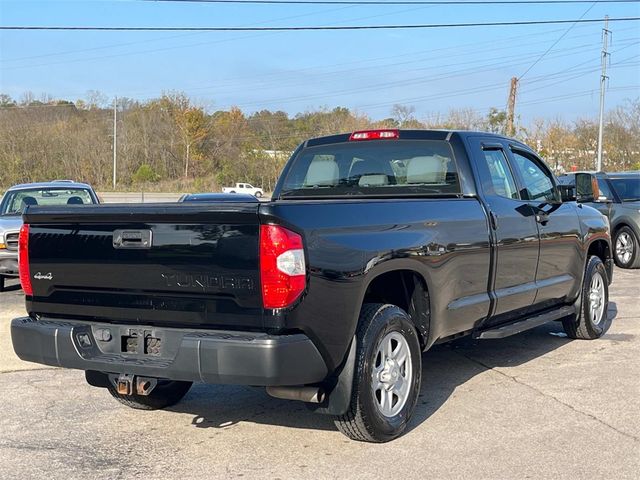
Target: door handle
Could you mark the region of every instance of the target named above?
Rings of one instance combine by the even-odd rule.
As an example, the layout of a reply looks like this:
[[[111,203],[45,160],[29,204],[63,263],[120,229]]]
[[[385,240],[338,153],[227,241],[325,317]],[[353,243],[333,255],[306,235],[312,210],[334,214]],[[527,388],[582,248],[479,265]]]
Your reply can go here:
[[[115,230],[113,234],[113,238],[112,242],[113,248],[120,249],[150,249],[152,245],[152,230]]]

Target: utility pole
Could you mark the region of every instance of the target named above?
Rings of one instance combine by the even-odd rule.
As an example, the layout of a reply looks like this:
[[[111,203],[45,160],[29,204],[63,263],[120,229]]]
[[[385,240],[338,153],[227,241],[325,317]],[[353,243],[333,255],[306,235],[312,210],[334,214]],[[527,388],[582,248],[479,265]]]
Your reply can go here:
[[[117,97],[118,96],[114,97],[113,110],[113,190],[115,191],[116,187],[117,175]]]
[[[510,91],[508,100],[507,111],[507,132],[506,132],[508,136],[515,136],[515,127],[514,123],[515,119],[515,107],[517,94],[518,82],[519,81],[517,77],[512,77],[510,84]]]
[[[608,80],[607,71],[607,65],[610,55],[607,50],[608,48],[610,30],[608,30],[608,21],[609,17],[605,15],[605,24],[603,29],[602,38],[603,44],[601,56],[601,68],[600,91],[599,123],[597,153],[597,162],[596,171],[602,171],[603,132],[604,114],[605,90],[606,84]]]

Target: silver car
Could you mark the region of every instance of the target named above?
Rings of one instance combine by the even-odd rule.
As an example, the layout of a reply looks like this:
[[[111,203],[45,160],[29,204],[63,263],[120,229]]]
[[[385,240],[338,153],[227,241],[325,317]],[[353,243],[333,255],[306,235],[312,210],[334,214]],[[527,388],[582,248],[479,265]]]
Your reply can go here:
[[[19,231],[22,225],[22,213],[30,205],[71,205],[94,204],[99,203],[98,197],[92,188],[87,184],[66,180],[58,180],[53,182],[22,184],[13,186],[7,190],[0,201],[0,291],[3,291],[6,277],[18,277],[18,241]]]

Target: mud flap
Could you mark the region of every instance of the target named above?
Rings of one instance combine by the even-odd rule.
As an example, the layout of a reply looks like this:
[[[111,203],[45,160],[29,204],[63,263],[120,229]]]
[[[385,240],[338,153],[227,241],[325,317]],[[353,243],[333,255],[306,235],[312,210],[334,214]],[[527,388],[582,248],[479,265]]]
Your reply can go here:
[[[342,415],[346,413],[350,405],[352,393],[356,354],[356,338],[354,336],[347,356],[341,367],[328,379],[323,384],[326,394],[325,400],[321,404],[305,403],[308,409],[316,413],[332,415]]]

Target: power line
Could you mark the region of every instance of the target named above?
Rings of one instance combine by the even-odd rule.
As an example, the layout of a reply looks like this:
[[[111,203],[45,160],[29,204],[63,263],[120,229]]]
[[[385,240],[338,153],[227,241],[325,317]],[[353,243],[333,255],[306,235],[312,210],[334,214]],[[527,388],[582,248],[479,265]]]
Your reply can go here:
[[[87,57],[34,64],[3,67],[3,70],[8,70],[41,67],[72,63],[92,61],[111,58],[173,50],[223,43],[243,39],[249,39],[262,36],[262,34],[257,34],[229,39],[224,39],[165,47],[132,51],[92,57]],[[352,59],[348,62],[321,66],[323,68],[344,65],[350,65],[363,63],[390,58],[406,57],[427,52],[431,52],[456,49],[460,49],[467,46],[477,46],[487,44],[495,45],[496,42],[508,42],[506,47],[495,47],[491,50],[493,51],[513,48],[518,45],[517,41],[528,37],[535,36],[546,35],[560,31],[560,29],[555,29],[542,32],[531,33],[508,37],[502,37],[488,41],[460,44],[449,47],[439,48],[399,54],[399,53],[389,56],[366,59]],[[570,38],[579,38],[592,35],[590,33],[569,37]],[[318,66],[315,66],[302,69],[314,72]],[[622,32],[636,29],[632,28],[620,29],[617,31]],[[525,42],[526,46],[531,45],[531,42]],[[4,59],[0,59],[0,64],[4,62]],[[510,42],[510,40],[516,40],[516,42]],[[547,42],[536,42],[535,44],[542,43]],[[198,35],[196,34],[186,34],[189,35]]]
[[[419,5],[493,5],[550,4],[579,4],[590,3],[594,0],[478,0],[440,0],[422,1],[366,0],[361,1],[333,0],[316,1],[312,0],[140,0],[145,2],[164,3],[203,3],[226,4],[252,4],[257,5],[261,4],[270,5],[278,4],[291,5],[351,5],[355,6],[360,5],[369,6],[374,5],[378,6]],[[606,4],[627,3],[638,3],[638,0],[599,0],[594,3]]]
[[[587,61],[548,75],[540,76],[538,80],[528,81],[527,85],[534,83],[546,82],[549,80],[557,80],[558,78],[569,77],[561,80],[534,88],[533,89],[525,87],[524,92],[529,93],[533,91],[543,90],[548,88],[594,72],[600,70],[601,66],[593,68],[592,67],[579,69],[578,68],[591,63],[595,60],[591,59]],[[640,57],[640,54],[636,54],[614,63],[612,67],[631,65],[636,65],[628,62]],[[640,44],[640,42],[634,42],[616,50],[611,53],[618,53],[635,46]]]
[[[574,19],[552,20],[519,21],[485,22],[434,24],[411,24],[389,25],[358,25],[342,26],[336,25],[314,26],[259,27],[129,27],[119,26],[115,27],[95,26],[0,26],[0,30],[35,31],[165,31],[217,31],[221,32],[236,31],[299,31],[374,30],[415,29],[484,27],[497,26],[521,26],[576,23],[592,23],[601,22],[603,19]],[[609,19],[610,22],[616,22],[639,21],[640,17],[619,17]]]
[[[537,59],[517,78],[518,82],[520,80],[536,65],[562,40],[577,24],[577,23],[572,23],[554,43]],[[592,5],[579,17],[579,20],[583,19],[586,15],[598,2],[594,1]]]
[[[77,50],[70,50],[61,52],[36,55],[32,56],[0,59],[0,62],[10,62],[64,55],[100,50],[123,47],[139,44],[156,42],[178,38],[190,37],[200,35],[197,33],[190,33],[192,34],[175,35],[153,39],[142,40],[131,42],[107,45],[96,47]],[[249,24],[249,26],[284,20],[288,20],[310,16],[318,14],[320,12],[314,11],[309,13],[301,14],[290,16],[275,18]],[[342,7],[333,9],[325,10],[321,13],[325,13],[344,10],[351,7]],[[207,42],[210,43],[218,43],[216,42]]]
[[[233,105],[241,107],[248,107],[257,105],[291,103],[292,101],[309,100],[320,98],[342,96],[355,92],[382,90],[387,87],[398,85],[396,81],[382,84],[362,86],[355,89],[351,89],[328,92],[320,94],[281,98],[271,98],[258,101],[247,102]],[[598,70],[600,67],[590,67],[577,70],[576,69],[590,62],[589,60],[551,74],[545,74],[528,81],[528,84],[544,81],[557,80],[554,84],[561,83]],[[484,67],[506,66],[511,62],[500,62],[487,65],[449,72],[444,72],[438,75],[413,79],[409,82],[402,82],[402,84],[418,83],[426,81],[434,81],[459,76],[468,71],[481,72],[496,69]],[[419,100],[448,98],[469,93],[478,93],[475,89],[466,89],[462,91],[448,91],[423,97],[399,99],[389,102],[385,102],[385,105]],[[57,107],[64,108],[74,107],[68,104],[53,105],[49,104],[30,105],[28,108],[53,108]],[[486,91],[488,86],[492,90],[501,88],[502,83],[480,86],[478,92]],[[636,66],[637,63],[629,64],[625,63],[639,56],[635,55],[614,65],[621,65]],[[615,51],[620,51],[639,44],[635,42]],[[543,86],[528,91],[534,91],[547,88]],[[445,65],[439,67],[460,65],[460,63]],[[4,108],[25,108],[20,106]],[[559,81],[563,76],[570,77]]]
[[[286,104],[303,100],[311,100],[329,97],[343,96],[355,93],[370,92],[384,90],[391,87],[407,86],[425,83],[464,75],[467,72],[479,72],[495,70],[495,67],[502,68],[512,65],[512,61],[502,62],[492,63],[484,65],[474,66],[451,72],[443,72],[439,74],[411,78],[400,81],[394,80],[371,85],[360,85],[357,87],[307,95],[281,97],[257,101],[247,102],[238,104],[239,107],[248,107],[267,103]],[[439,68],[464,64],[468,66],[469,62],[462,62],[445,65],[436,66]],[[527,61],[516,63],[516,65],[525,64]],[[557,56],[561,57],[569,55],[566,54]],[[495,61],[498,57],[490,59]],[[257,85],[255,89],[260,89]],[[503,85],[499,83],[495,85]]]

